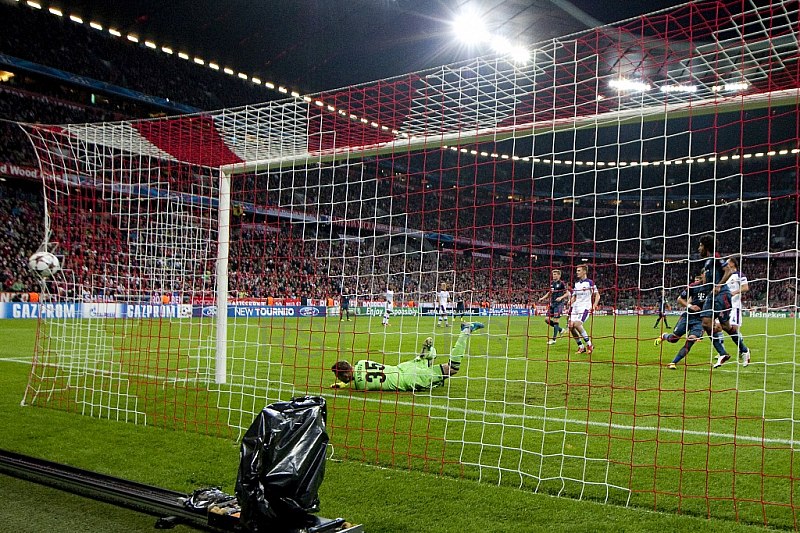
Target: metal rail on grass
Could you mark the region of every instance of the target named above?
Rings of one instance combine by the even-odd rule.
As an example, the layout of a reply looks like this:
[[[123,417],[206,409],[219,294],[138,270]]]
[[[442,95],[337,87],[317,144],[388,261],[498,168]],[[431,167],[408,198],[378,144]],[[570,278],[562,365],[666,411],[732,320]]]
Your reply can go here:
[[[22,479],[46,485],[80,495],[103,501],[160,517],[160,528],[166,528],[179,524],[183,524],[207,531],[220,532],[242,531],[238,518],[210,513],[205,509],[195,509],[185,506],[180,502],[189,495],[173,491],[99,473],[85,470],[0,449],[0,472]],[[325,533],[329,532],[348,533],[363,533],[363,525],[347,526],[344,519],[327,519],[309,515],[316,523],[300,529],[284,529],[284,533]]]

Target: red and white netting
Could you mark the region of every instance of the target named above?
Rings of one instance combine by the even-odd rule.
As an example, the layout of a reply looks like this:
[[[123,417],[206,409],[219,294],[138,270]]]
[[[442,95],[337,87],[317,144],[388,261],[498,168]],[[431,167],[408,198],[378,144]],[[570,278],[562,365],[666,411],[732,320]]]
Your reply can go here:
[[[26,401],[96,416],[237,437],[266,403],[307,393],[329,398],[329,422],[335,454],[367,461],[441,472],[561,494],[795,527],[795,398],[800,72],[798,68],[798,2],[730,1],[699,2],[537,45],[528,64],[490,56],[363,85],[242,108],[136,122],[26,127],[36,147],[45,183],[49,248],[61,257],[64,271],[43,286],[61,306],[45,309]],[[732,361],[711,372],[711,341],[697,345],[675,372],[665,367],[683,343],[654,347],[653,309],[663,288],[678,320],[678,297],[695,273],[698,236],[713,233],[719,253],[740,258],[739,269],[750,279],[742,328],[753,361],[748,368],[735,362],[736,346],[725,336]],[[486,334],[473,336],[460,373],[440,388],[415,393],[331,391],[333,361],[370,359],[393,365],[412,357],[429,334],[445,355],[457,334],[439,328],[431,309],[442,286],[477,319],[487,324]],[[598,349],[589,358],[565,337],[548,344],[552,332],[543,322],[552,268],[560,268],[569,286],[579,265],[588,265],[602,301],[586,328]],[[380,324],[386,287],[394,288],[395,309],[388,328]],[[348,295],[356,322],[339,321],[341,295]]]

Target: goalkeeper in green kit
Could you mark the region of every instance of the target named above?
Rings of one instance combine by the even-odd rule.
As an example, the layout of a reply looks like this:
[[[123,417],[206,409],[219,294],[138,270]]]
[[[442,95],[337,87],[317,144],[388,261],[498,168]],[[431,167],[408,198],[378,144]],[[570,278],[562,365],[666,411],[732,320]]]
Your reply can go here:
[[[449,363],[434,366],[433,361],[436,356],[436,350],[432,347],[433,339],[429,336],[423,344],[422,353],[413,359],[395,366],[387,365],[367,360],[360,360],[353,367],[348,361],[338,361],[331,369],[336,377],[333,388],[351,387],[356,390],[379,391],[412,391],[432,389],[443,385],[447,378],[458,373],[462,358],[465,354],[468,337],[474,331],[486,327],[480,323],[475,322],[462,324],[460,334],[449,356]]]

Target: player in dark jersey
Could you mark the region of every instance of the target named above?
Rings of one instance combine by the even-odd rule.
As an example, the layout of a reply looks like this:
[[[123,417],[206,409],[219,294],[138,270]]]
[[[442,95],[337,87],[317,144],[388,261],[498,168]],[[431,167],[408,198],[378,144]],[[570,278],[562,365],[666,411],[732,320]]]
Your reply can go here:
[[[344,285],[342,285],[340,292],[340,322],[346,316],[347,321],[351,321],[350,314],[350,298]]]
[[[714,319],[718,319],[722,328],[736,343],[740,352],[749,352],[737,330],[730,325],[730,319],[732,306],[731,293],[727,283],[732,271],[727,261],[722,259],[719,254],[715,253],[715,239],[712,235],[708,234],[700,237],[698,250],[700,255],[704,260],[703,266],[704,282],[712,284],[712,292],[706,300],[702,313],[703,327],[707,334],[713,338]],[[720,339],[715,339],[713,345],[719,354],[716,362],[713,367],[717,368],[730,359]]]
[[[466,311],[465,306],[464,298],[462,294],[458,294],[456,298],[456,310],[454,314],[454,319],[456,314],[459,316],[460,321],[463,321],[463,318]]]
[[[662,289],[661,294],[657,303],[657,307],[658,317],[653,328],[657,328],[662,319],[665,327],[670,328],[667,322],[666,313],[666,290]]]
[[[566,300],[570,298],[570,294],[565,283],[561,279],[562,272],[555,268],[552,272],[552,278],[550,291],[538,300],[541,302],[548,300],[550,301],[548,312],[545,322],[553,329],[552,339],[548,341],[548,345],[556,343],[558,337],[566,333],[566,330],[560,327],[559,320],[563,313]]]
[[[681,317],[672,332],[663,334],[660,338],[656,339],[655,343],[656,347],[663,341],[675,343],[685,334],[687,335],[686,343],[679,351],[672,362],[668,364],[668,369],[676,369],[678,364],[690,351],[694,343],[702,339],[704,330],[701,315],[704,303],[710,296],[711,284],[705,283],[702,274],[696,276],[694,281],[681,294],[678,299],[679,304],[686,306],[686,310]]]

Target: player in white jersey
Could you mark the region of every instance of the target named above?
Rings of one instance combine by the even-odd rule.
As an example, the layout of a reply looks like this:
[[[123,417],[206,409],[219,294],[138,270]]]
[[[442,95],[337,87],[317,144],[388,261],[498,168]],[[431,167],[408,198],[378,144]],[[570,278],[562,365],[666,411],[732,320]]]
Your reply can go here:
[[[443,326],[442,322],[444,321],[444,327],[449,326],[448,321],[447,306],[450,299],[450,294],[447,290],[447,285],[442,283],[441,290],[437,293],[438,307],[438,326],[441,327]]]
[[[739,271],[739,261],[737,257],[732,257],[728,259],[728,264],[732,273],[726,282],[731,293],[731,314],[729,324],[735,331],[739,331],[742,324],[742,294],[748,292],[749,286],[747,278],[743,273]],[[740,351],[739,355],[744,367],[750,364],[750,355],[749,351],[743,352]]]
[[[588,273],[588,266],[582,265],[576,268],[577,279],[574,284],[571,300],[571,309],[569,323],[569,328],[578,346],[578,351],[575,353],[587,353],[591,354],[593,350],[593,345],[588,334],[585,330],[583,324],[591,315],[599,303],[600,297],[599,291],[593,281],[587,277]]]
[[[392,313],[394,304],[394,292],[389,284],[386,289],[384,294],[385,302],[385,306],[383,318],[382,323],[383,326],[389,326],[389,319]]]

